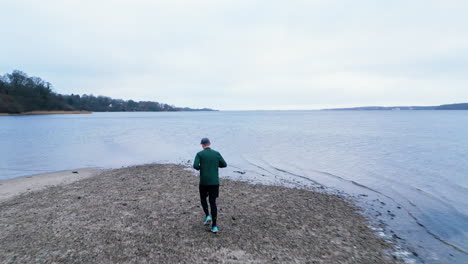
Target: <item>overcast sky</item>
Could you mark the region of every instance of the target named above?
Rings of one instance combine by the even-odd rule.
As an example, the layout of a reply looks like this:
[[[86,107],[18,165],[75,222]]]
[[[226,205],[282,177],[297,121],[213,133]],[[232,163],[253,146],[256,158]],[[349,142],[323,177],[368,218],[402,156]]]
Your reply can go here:
[[[115,98],[158,101],[179,106],[206,107],[224,110],[271,109],[316,109],[330,107],[381,105],[433,105],[468,101],[468,1],[442,0],[341,1],[327,0],[319,1],[191,0],[5,0],[0,6],[0,75],[18,69],[51,82],[56,92],[63,93],[105,95]]]

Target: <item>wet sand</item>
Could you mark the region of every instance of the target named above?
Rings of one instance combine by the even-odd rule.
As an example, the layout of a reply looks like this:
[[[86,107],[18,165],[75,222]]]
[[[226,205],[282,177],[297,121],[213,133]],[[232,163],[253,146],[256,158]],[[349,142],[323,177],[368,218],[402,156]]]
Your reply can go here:
[[[41,190],[53,186],[69,184],[76,181],[86,178],[94,176],[100,172],[98,169],[92,168],[85,168],[83,169],[60,171],[56,172],[22,177],[6,180],[0,181],[0,202],[11,198],[18,195],[29,192]]]
[[[222,180],[218,202],[220,233],[214,234],[201,223],[204,216],[199,204],[198,191],[198,179],[192,172],[179,165],[166,165],[154,164],[104,171],[69,184],[52,186],[42,190],[26,192],[0,201],[0,263],[315,263],[396,263],[386,252],[391,250],[390,246],[371,231],[364,216],[357,213],[357,207],[337,196],[286,187],[255,185],[237,181]]]

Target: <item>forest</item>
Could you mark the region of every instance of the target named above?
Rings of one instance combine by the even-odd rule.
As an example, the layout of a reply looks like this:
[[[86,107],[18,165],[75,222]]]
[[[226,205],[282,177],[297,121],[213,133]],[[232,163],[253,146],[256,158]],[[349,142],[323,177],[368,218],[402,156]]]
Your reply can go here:
[[[81,111],[104,112],[144,111],[213,111],[210,109],[192,109],[186,107],[182,108],[162,103],[150,101],[139,101],[115,99],[105,96],[97,96],[84,94],[80,96],[76,94],[64,95],[54,92],[52,84],[38,77],[31,77],[19,70],[14,71],[0,76],[0,113],[16,114],[20,113],[36,111]]]

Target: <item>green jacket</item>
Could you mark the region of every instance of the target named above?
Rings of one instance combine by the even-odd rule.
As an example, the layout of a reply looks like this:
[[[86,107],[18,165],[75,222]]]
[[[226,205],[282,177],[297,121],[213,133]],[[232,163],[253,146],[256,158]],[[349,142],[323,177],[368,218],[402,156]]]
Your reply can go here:
[[[219,179],[218,168],[223,168],[227,167],[227,164],[219,152],[215,151],[210,148],[205,148],[205,149],[197,153],[194,161],[193,168],[200,171],[200,185],[219,185]]]

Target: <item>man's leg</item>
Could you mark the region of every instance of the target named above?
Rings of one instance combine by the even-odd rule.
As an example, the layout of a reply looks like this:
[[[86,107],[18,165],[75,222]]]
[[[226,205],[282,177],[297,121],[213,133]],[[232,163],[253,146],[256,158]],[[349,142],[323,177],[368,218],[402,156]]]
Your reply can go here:
[[[217,226],[217,212],[216,199],[219,195],[219,185],[212,185],[214,186],[210,186],[209,195],[209,200],[211,212],[212,220],[212,227]]]
[[[208,195],[208,191],[207,186],[201,185],[199,185],[199,189],[201,204],[204,212],[206,216],[209,216],[208,205],[206,199]]]

